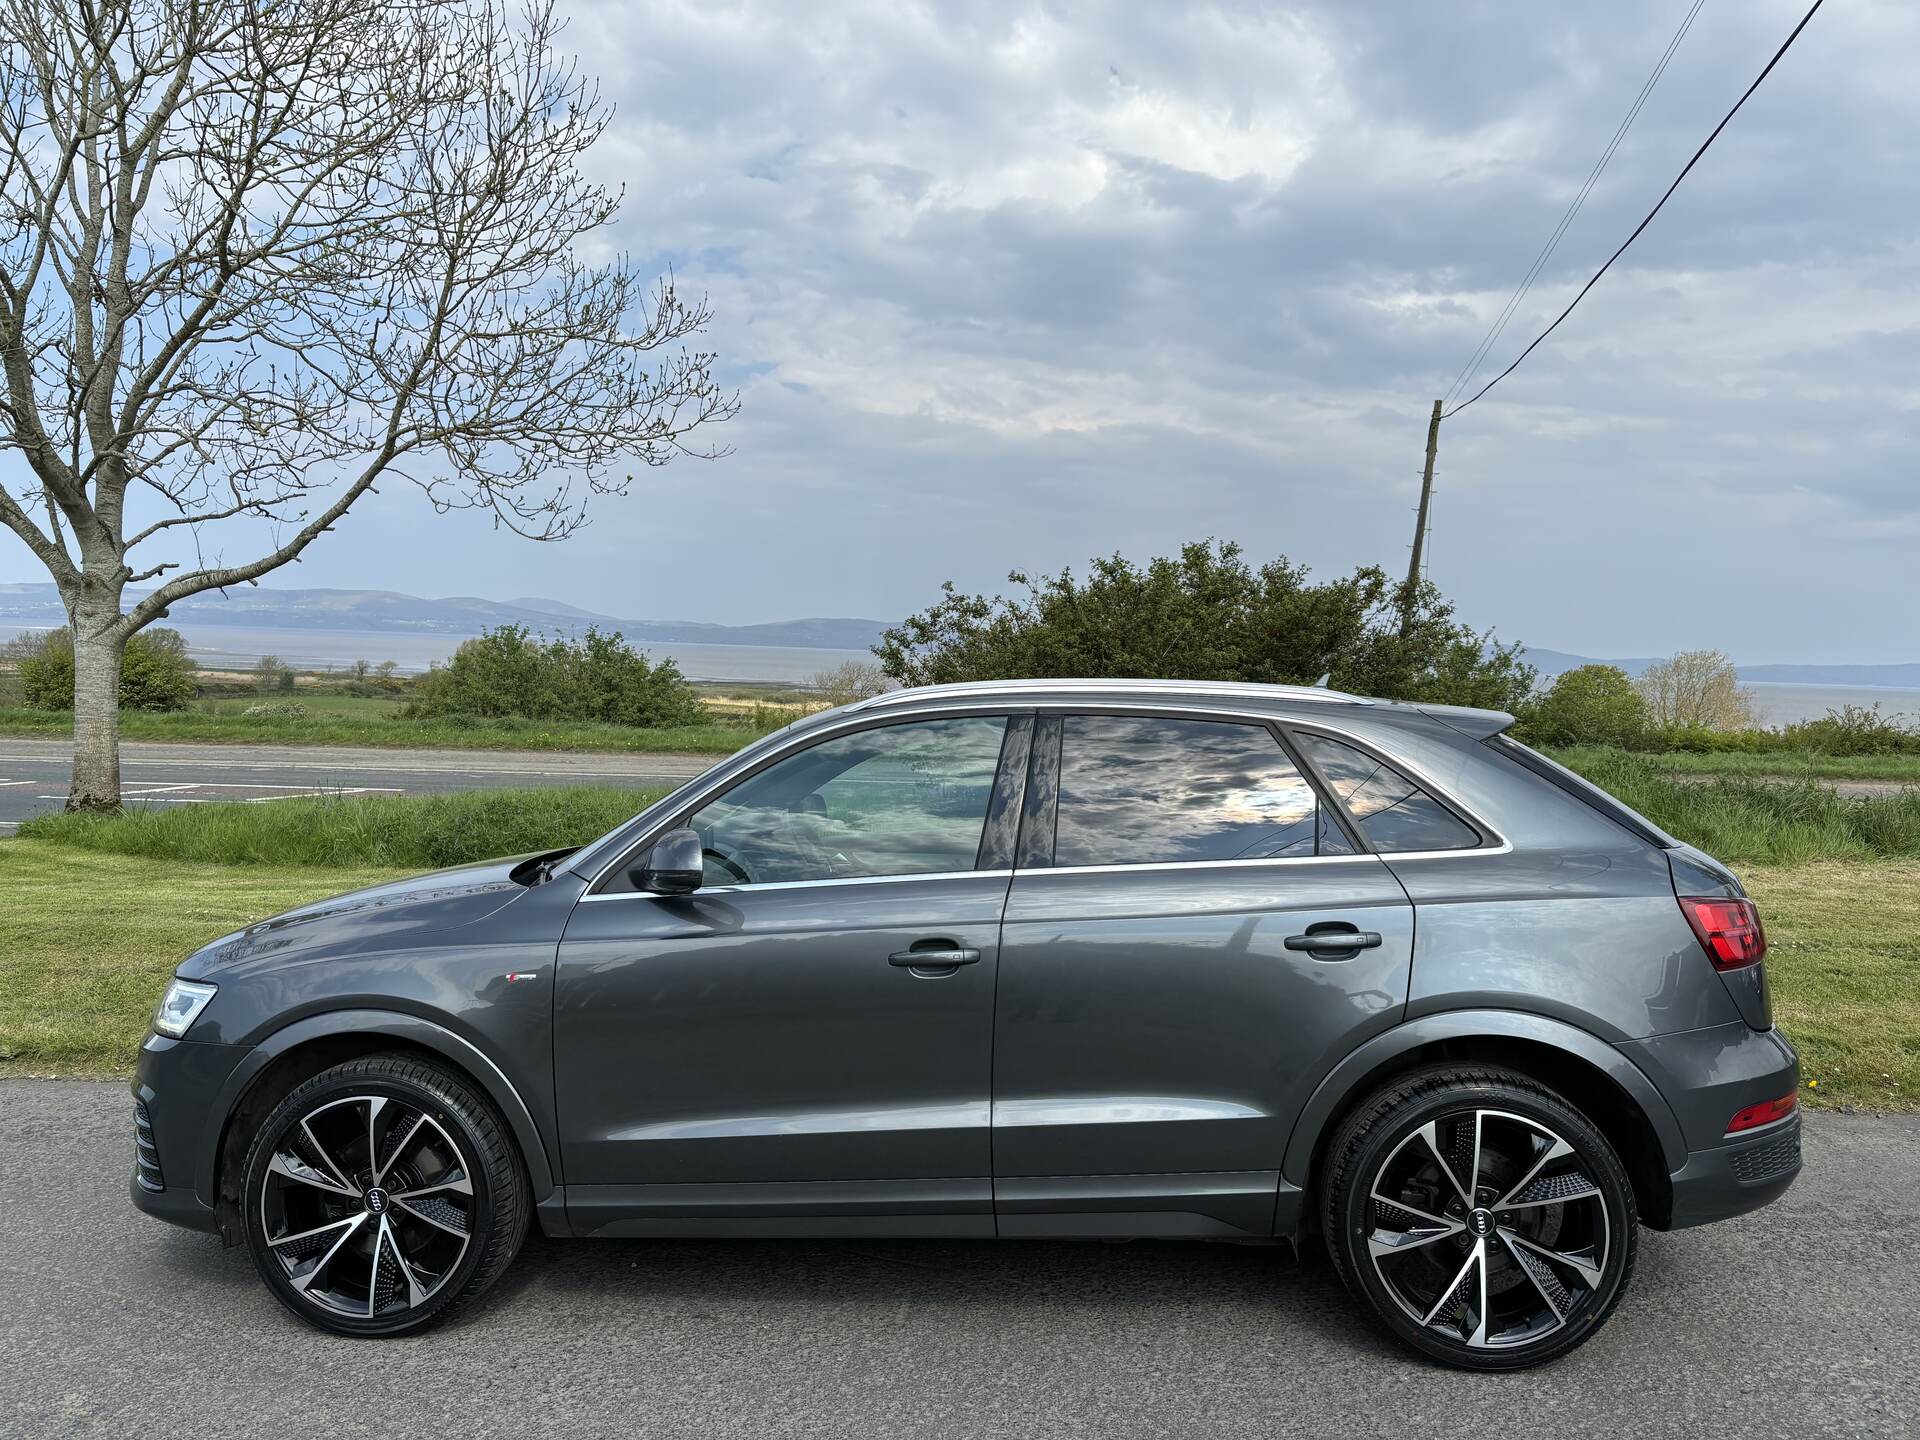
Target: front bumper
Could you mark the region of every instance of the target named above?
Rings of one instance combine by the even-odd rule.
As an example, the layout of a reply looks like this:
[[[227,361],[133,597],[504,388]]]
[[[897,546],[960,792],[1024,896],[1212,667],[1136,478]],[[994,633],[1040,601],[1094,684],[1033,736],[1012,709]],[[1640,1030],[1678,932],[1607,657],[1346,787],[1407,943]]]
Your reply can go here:
[[[132,1203],[145,1213],[187,1228],[216,1232],[215,1191],[217,1153],[225,1118],[215,1103],[223,1085],[250,1047],[203,1044],[154,1035],[143,1043],[132,1088],[135,1104],[134,1166],[129,1185]]]
[[[1651,1078],[1673,1109],[1689,1149],[1684,1162],[1670,1174],[1671,1202],[1668,1214],[1642,1217],[1657,1228],[1672,1229],[1713,1222],[1758,1209],[1786,1192],[1802,1168],[1799,1113],[1761,1129],[1728,1135],[1725,1128],[1735,1113],[1748,1106],[1798,1092],[1798,1055],[1777,1028],[1758,1032],[1739,1022],[1622,1044],[1619,1048]]]

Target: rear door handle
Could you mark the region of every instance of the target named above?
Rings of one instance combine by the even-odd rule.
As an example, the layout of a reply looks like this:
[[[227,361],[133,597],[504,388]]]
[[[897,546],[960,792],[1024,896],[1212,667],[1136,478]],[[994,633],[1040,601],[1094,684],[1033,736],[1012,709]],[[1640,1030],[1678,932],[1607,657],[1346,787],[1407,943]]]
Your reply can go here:
[[[1330,924],[1325,926],[1313,926],[1305,933],[1286,937],[1284,944],[1289,951],[1303,951],[1318,954],[1322,952],[1356,952],[1360,950],[1379,947],[1382,943],[1382,937],[1378,932],[1358,930],[1343,924]]]
[[[887,958],[891,966],[916,969],[945,969],[980,962],[981,952],[973,947],[935,947],[911,949],[895,952]]]

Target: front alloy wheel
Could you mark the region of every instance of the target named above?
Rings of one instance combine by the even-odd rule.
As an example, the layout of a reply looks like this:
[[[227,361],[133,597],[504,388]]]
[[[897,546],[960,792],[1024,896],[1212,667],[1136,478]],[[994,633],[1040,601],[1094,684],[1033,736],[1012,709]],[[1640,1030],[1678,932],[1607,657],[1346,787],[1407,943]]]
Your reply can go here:
[[[1342,1276],[1398,1335],[1445,1362],[1472,1369],[1519,1369],[1553,1358],[1585,1340],[1616,1304],[1631,1266],[1635,1224],[1629,1181],[1605,1138],[1565,1102],[1521,1075],[1447,1070],[1407,1077],[1365,1103],[1337,1137],[1327,1228]]]
[[[261,1129],[247,1161],[247,1229],[258,1269],[278,1298],[302,1318],[328,1329],[355,1335],[395,1334],[419,1329],[490,1284],[516,1248],[527,1224],[520,1169],[493,1111],[459,1076],[411,1057],[377,1056],[336,1067],[294,1089]]]

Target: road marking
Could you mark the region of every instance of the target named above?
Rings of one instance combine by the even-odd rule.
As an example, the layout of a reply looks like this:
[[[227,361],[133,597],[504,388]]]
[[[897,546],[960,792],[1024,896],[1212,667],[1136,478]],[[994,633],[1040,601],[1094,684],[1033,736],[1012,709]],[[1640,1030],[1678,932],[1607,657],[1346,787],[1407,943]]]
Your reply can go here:
[[[44,783],[30,780],[10,780],[0,781],[0,788],[38,783]]]

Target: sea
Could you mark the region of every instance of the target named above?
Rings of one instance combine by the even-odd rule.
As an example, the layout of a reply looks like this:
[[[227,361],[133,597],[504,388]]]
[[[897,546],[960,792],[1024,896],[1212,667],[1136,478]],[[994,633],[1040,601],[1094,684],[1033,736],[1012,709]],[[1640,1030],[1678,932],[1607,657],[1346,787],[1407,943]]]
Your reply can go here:
[[[247,669],[269,653],[300,669],[343,669],[362,659],[376,665],[391,659],[403,672],[417,673],[446,660],[467,636],[444,633],[233,627],[187,622],[178,625],[194,657],[208,668]],[[868,661],[874,658],[865,650],[712,644],[638,640],[635,645],[656,660],[671,657],[688,678],[708,682],[798,684],[849,660]],[[1879,706],[1883,713],[1920,721],[1920,689],[1773,683],[1748,683],[1760,724],[1777,726],[1818,717],[1847,705]],[[22,627],[0,626],[0,641],[13,637]]]

